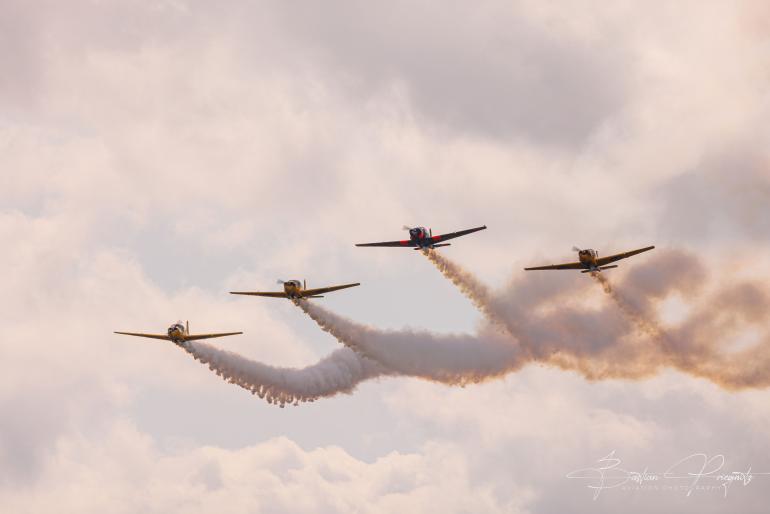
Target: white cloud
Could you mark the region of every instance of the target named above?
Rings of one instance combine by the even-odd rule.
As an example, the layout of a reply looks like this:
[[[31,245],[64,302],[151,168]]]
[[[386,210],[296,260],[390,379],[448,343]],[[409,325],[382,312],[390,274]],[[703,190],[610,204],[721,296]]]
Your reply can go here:
[[[337,446],[305,450],[286,438],[277,438],[234,451],[208,447],[187,448],[168,453],[160,452],[149,438],[124,421],[117,421],[101,438],[69,437],[60,440],[40,477],[33,484],[4,494],[4,506],[14,512],[140,512],[219,512],[223,509],[233,512],[391,512],[395,510],[420,511],[438,508],[445,512],[520,512],[528,497],[527,491],[517,492],[518,498],[498,498],[483,484],[477,483],[469,473],[460,452],[451,445],[427,444],[419,454],[392,452],[369,463],[356,459]]]
[[[472,8],[400,3],[363,9],[351,3],[312,9],[275,2],[253,5],[233,0],[215,4],[197,1],[4,3],[0,10],[0,59],[7,73],[0,90],[0,239],[3,276],[0,405],[0,502],[7,511],[232,511],[406,511],[491,512],[596,510],[581,488],[564,482],[563,473],[600,456],[600,449],[621,446],[636,465],[655,464],[692,450],[723,451],[741,465],[766,453],[767,392],[727,394],[690,378],[668,375],[651,381],[593,384],[549,370],[528,370],[499,383],[457,390],[399,378],[366,386],[356,394],[287,411],[274,409],[214,376],[175,348],[111,335],[117,329],[160,330],[178,317],[189,318],[194,329],[245,331],[221,345],[272,364],[301,367],[337,347],[289,305],[226,297],[231,287],[271,287],[276,278],[307,278],[311,284],[360,279],[362,288],[325,299],[332,309],[380,325],[466,331],[479,319],[469,304],[412,252],[363,252],[351,243],[399,236],[401,224],[425,223],[439,231],[486,223],[491,229],[461,241],[449,251],[492,284],[536,257],[566,255],[573,244],[611,249],[642,242],[709,250],[707,263],[762,271],[766,247],[768,10],[761,1],[640,5],[636,2],[482,3]],[[720,503],[641,495],[623,510],[758,511],[767,501],[760,482]],[[609,512],[632,493],[597,506]]]

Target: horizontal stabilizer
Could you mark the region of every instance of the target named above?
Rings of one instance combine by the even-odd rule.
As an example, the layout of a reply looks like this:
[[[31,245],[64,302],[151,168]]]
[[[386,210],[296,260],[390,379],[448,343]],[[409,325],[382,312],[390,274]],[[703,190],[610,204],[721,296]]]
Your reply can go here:
[[[581,271],[581,273],[588,273],[596,271],[601,271],[618,267],[618,265],[612,265],[610,266],[604,266],[593,269],[590,269]]]
[[[430,246],[414,248],[414,250],[423,250],[432,249],[445,246],[451,246],[451,243],[446,243],[442,244],[435,244]]]

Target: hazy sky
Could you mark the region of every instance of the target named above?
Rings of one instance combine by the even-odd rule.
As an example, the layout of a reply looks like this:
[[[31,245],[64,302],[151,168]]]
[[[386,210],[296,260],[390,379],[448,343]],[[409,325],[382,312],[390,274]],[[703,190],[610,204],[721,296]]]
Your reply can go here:
[[[524,265],[572,258],[571,246],[594,247],[604,254],[650,244],[698,254],[713,276],[750,278],[762,290],[770,288],[770,8],[765,1],[626,1],[336,2],[0,0],[0,267],[3,279],[0,309],[0,509],[4,512],[244,512],[533,512],[765,512],[770,496],[770,474],[723,490],[607,490],[595,502],[586,482],[565,477],[614,451],[627,469],[660,471],[691,454],[725,455],[725,471],[770,472],[770,390],[727,392],[704,380],[669,371],[647,380],[589,382],[574,373],[537,365],[481,385],[454,388],[413,378],[387,378],[365,383],[353,393],[281,410],[226,382],[171,344],[112,335],[113,330],[162,331],[176,319],[190,320],[192,331],[241,330],[246,334],[215,343],[271,365],[308,366],[341,346],[289,302],[229,296],[229,289],[275,288],[276,278],[305,278],[311,287],[359,280],[363,286],[329,295],[322,305],[344,316],[383,328],[414,327],[443,333],[475,331],[481,319],[474,306],[415,251],[355,248],[352,243],[404,237],[401,225],[426,225],[441,233],[486,223],[490,229],[460,240],[443,251],[495,289],[521,273]],[[611,274],[621,278],[641,262],[631,259]],[[557,277],[568,285],[588,277],[570,274]],[[677,315],[676,297],[666,312]]]

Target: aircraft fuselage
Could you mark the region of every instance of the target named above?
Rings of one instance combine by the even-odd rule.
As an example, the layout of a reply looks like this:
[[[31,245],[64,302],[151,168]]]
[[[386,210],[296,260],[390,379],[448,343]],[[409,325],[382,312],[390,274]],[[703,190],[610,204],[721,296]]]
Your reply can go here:
[[[297,299],[302,297],[303,284],[298,280],[288,280],[283,283],[284,291],[289,298],[293,299]]]
[[[167,333],[169,337],[176,344],[182,344],[185,340],[188,332],[186,327],[180,322],[174,324],[168,328]]]
[[[583,266],[587,269],[598,269],[596,260],[598,256],[598,252],[594,250],[586,249],[588,250],[581,250],[578,252],[579,260]]]
[[[410,237],[410,241],[416,244],[418,249],[431,249],[437,246],[446,246],[444,245],[435,245],[441,240],[441,236],[432,236],[432,231],[423,227],[416,227],[409,230]],[[403,242],[406,246],[407,241]]]

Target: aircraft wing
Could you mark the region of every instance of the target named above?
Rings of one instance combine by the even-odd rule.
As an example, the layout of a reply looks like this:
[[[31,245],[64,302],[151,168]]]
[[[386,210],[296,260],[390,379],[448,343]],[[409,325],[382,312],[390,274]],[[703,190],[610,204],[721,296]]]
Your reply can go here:
[[[414,247],[419,246],[417,242],[408,239],[406,240],[357,244],[355,246],[362,247]],[[456,238],[475,232],[486,229],[486,226],[477,227],[469,229],[440,235],[433,236],[429,239],[436,243]]]
[[[596,261],[598,266],[602,266],[619,260],[623,259],[651,250],[655,248],[655,246],[649,246],[647,247],[627,252],[605,257],[599,258]]]
[[[117,331],[113,333],[124,335],[134,336],[165,340],[171,340],[171,338],[164,334],[153,334],[141,333],[121,332]]]
[[[574,262],[576,263],[571,263],[552,265],[524,268],[524,270],[563,270],[580,269],[584,269],[585,267],[582,263],[578,262]]]
[[[479,231],[488,228],[485,226],[478,227],[459,231],[436,236],[432,236],[433,242],[440,242],[459,237]]]
[[[230,294],[241,295],[260,296],[264,297],[283,298],[287,298],[287,294],[284,292],[241,292],[235,291],[237,292],[230,292]]]
[[[395,241],[369,243],[357,244],[354,246],[361,247],[413,247],[417,246],[416,242],[409,239],[405,240]]]
[[[361,283],[352,283],[348,284],[326,287],[313,289],[302,290],[302,296],[312,296],[334,291],[352,287],[359,286]]]
[[[207,334],[189,335],[184,337],[185,341],[192,341],[204,339],[215,338],[242,334],[244,332],[229,332],[227,333],[219,333]]]

